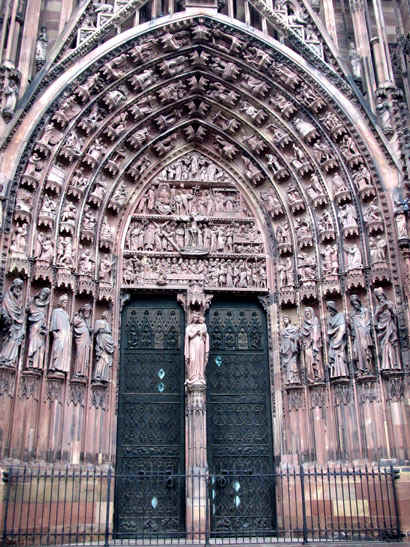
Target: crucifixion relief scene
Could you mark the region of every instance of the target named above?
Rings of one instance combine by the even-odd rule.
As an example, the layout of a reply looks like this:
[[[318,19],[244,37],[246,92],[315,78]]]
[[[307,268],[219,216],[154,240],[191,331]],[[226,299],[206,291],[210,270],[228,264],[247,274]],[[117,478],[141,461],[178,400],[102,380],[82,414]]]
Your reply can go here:
[[[5,545],[97,544],[112,545],[243,543],[384,542],[410,537],[409,289],[410,285],[409,178],[409,106],[410,8],[406,0],[81,0],[9,0],[0,2],[0,229],[0,468],[4,493],[0,503],[0,529]]]

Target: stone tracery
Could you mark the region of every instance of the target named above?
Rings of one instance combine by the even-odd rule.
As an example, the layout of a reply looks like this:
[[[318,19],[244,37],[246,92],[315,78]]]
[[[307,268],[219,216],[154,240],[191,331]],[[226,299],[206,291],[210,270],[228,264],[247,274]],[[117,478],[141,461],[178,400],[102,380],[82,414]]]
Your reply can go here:
[[[280,308],[287,307],[294,321],[302,323],[302,305],[314,307],[314,312],[322,317],[322,337],[326,336],[324,297],[337,298],[339,307],[346,309],[345,290],[360,290],[370,298],[373,286],[383,283],[389,292],[397,264],[386,265],[394,247],[391,235],[384,235],[385,213],[380,205],[383,198],[373,165],[356,136],[328,96],[289,69],[281,55],[250,38],[251,48],[236,47],[235,63],[230,56],[240,34],[206,18],[182,21],[180,26],[149,32],[119,52],[115,52],[61,98],[36,141],[22,176],[17,196],[8,273],[46,282],[57,290],[69,289],[74,296],[72,314],[91,304],[92,315],[116,305],[119,288],[186,288],[193,282],[201,282],[206,289],[247,290],[257,293],[275,292]],[[300,385],[304,379],[297,369],[289,372],[290,384]],[[321,382],[325,379],[310,366],[310,378]],[[92,370],[79,364],[72,373],[80,370],[91,378]],[[370,257],[363,251],[370,246]],[[208,37],[215,36],[211,47]],[[258,45],[257,54],[250,53]]]

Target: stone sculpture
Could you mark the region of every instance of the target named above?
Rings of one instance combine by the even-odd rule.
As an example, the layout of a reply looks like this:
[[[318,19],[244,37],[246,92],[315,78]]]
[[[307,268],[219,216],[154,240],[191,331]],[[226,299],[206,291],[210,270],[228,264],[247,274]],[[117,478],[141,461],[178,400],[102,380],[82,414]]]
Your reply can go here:
[[[313,308],[307,306],[304,311],[303,321],[300,332],[302,353],[303,355],[307,378],[309,382],[315,382],[323,379],[323,367],[321,350],[322,346],[322,339],[319,319],[315,314]]]
[[[352,338],[352,355],[358,374],[362,375],[371,372],[372,366],[372,349],[373,343],[371,335],[369,310],[363,306],[358,295],[353,293],[350,297],[350,302],[353,309],[348,322]]]
[[[186,385],[205,385],[205,371],[208,359],[209,349],[209,336],[203,315],[198,312],[193,312],[191,321],[187,326],[185,333],[185,359],[187,378]]]
[[[25,324],[24,309],[22,303],[22,296],[24,283],[22,279],[16,277],[11,284],[10,288],[6,292],[0,310],[0,324],[4,333],[2,342],[2,346],[0,350],[0,366],[12,367],[16,367],[20,347],[24,338],[25,332]]]
[[[397,319],[392,302],[386,298],[383,288],[379,287],[374,290],[374,294],[376,299],[375,320],[375,325],[377,337],[379,345],[380,357],[380,369],[383,371],[396,370],[401,369],[399,350],[399,342],[397,328]]]
[[[327,309],[329,314],[327,324],[328,346],[329,374],[331,379],[349,376],[348,366],[346,358],[346,325],[345,316],[342,312],[338,312],[335,301],[327,301]]]
[[[96,361],[93,380],[97,382],[110,382],[110,370],[112,366],[113,357],[115,346],[109,321],[109,312],[105,310],[102,314],[101,319],[97,320],[95,324],[95,349]]]
[[[27,367],[34,369],[44,369],[44,356],[46,344],[46,339],[47,327],[46,323],[47,319],[47,310],[49,303],[51,289],[45,287],[35,296],[33,298],[29,306],[28,313],[29,336],[29,340],[27,356]]]
[[[91,339],[90,319],[91,313],[91,304],[84,304],[75,315],[73,319],[73,329],[75,345],[75,351],[74,368],[73,373],[75,377],[84,377],[88,375],[90,359]]]
[[[53,336],[51,351],[51,356],[49,368],[49,372],[60,372],[69,373],[71,360],[71,329],[70,320],[66,310],[68,301],[68,296],[64,294],[58,299],[59,307],[53,310],[51,320],[50,330]]]
[[[291,323],[289,317],[285,316],[283,318],[283,326],[280,335],[280,351],[282,367],[285,370],[286,384],[300,384],[300,377],[298,363],[299,349],[299,329]]]

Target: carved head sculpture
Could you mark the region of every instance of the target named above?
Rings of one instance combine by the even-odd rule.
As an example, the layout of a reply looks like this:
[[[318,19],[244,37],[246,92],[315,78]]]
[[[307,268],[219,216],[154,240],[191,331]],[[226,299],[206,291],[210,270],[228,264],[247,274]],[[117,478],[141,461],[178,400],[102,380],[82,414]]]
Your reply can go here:
[[[352,294],[350,297],[350,302],[354,309],[359,310],[361,309],[361,302],[359,296],[356,294]]]
[[[23,288],[24,283],[22,279],[18,278],[14,279],[10,287],[10,292],[15,296],[13,297],[18,298],[21,296]]]
[[[91,314],[91,305],[89,304],[85,304],[80,308],[79,312],[82,316],[84,318],[89,318]]]
[[[310,307],[306,307],[304,311],[304,320],[309,322],[312,320],[313,316],[313,308]]]
[[[62,309],[66,309],[68,301],[68,295],[66,294],[64,294],[60,296],[58,300],[59,304]]]
[[[335,301],[328,301],[326,305],[329,312],[332,316],[337,314],[338,312]]]
[[[283,325],[285,329],[290,323],[290,320],[288,316],[283,316]]]
[[[48,287],[45,287],[41,289],[38,296],[39,300],[43,302],[47,302],[49,298],[51,291]]]
[[[385,295],[382,287],[377,287],[379,288],[374,289],[374,294],[376,298],[379,303],[383,303],[386,299],[386,297]]]

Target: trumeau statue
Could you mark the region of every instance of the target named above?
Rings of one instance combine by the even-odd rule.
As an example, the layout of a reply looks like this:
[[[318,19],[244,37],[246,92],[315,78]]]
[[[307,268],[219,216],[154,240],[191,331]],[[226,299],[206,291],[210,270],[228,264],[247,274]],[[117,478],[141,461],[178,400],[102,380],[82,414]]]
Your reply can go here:
[[[397,320],[392,302],[386,298],[383,290],[380,286],[373,291],[376,298],[375,321],[375,325],[377,337],[379,343],[380,359],[381,360],[380,367],[381,371],[396,370],[401,369],[399,350],[399,342],[396,322]]]
[[[358,375],[368,374],[372,369],[372,350],[373,342],[371,337],[370,320],[369,310],[363,306],[358,295],[353,293],[350,297],[350,302],[352,307],[352,311],[349,317],[348,325],[349,325],[352,337],[352,354]]]
[[[203,315],[198,312],[193,312],[191,322],[187,325],[185,333],[185,357],[187,380],[187,385],[205,385],[205,371],[208,359],[209,349],[209,336]]]
[[[304,359],[304,366],[305,364],[307,378],[309,382],[315,382],[323,379],[323,367],[321,350],[322,348],[322,339],[319,319],[315,314],[313,308],[309,307],[305,307],[303,321],[300,332],[302,352]]]
[[[68,296],[64,294],[58,299],[59,307],[55,308],[52,313],[50,330],[53,336],[49,369],[50,372],[62,372],[67,373],[70,371],[71,355],[71,329],[70,320],[66,310],[68,301]]]
[[[86,377],[89,371],[91,340],[91,332],[89,324],[91,313],[91,304],[84,304],[75,315],[73,319],[73,332],[75,344],[75,357],[73,374],[77,377]]]
[[[286,384],[300,384],[300,377],[298,365],[299,345],[299,330],[297,326],[293,325],[288,316],[283,316],[283,326],[280,335],[280,351],[282,366],[285,370]]]
[[[47,317],[47,312],[50,296],[50,289],[46,287],[41,289],[37,295],[33,297],[28,310],[29,340],[27,358],[27,367],[35,369],[44,369],[44,356],[46,344],[46,339],[47,327],[46,323]]]
[[[95,348],[96,362],[93,376],[93,380],[99,382],[110,382],[110,370],[112,366],[113,359],[113,355],[115,348],[115,344],[112,335],[111,327],[109,321],[109,311],[104,311],[100,319],[95,322]]]
[[[24,338],[25,332],[25,322],[24,309],[22,303],[22,296],[24,281],[19,278],[15,278],[5,295],[0,310],[0,325],[4,332],[0,354],[0,366],[16,367],[20,347]]]
[[[349,377],[348,365],[346,358],[346,323],[344,313],[338,312],[335,301],[328,301],[327,304],[328,313],[329,313],[327,324],[328,344],[329,373],[331,378]]]

